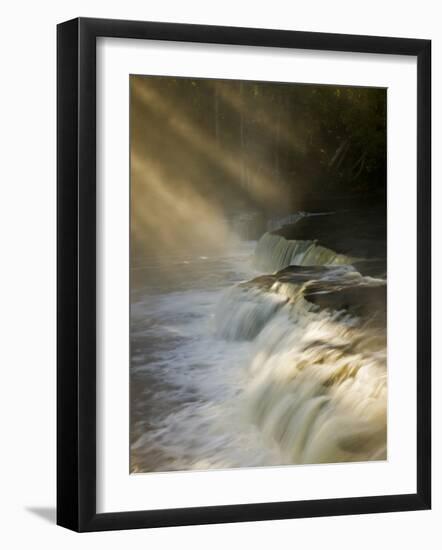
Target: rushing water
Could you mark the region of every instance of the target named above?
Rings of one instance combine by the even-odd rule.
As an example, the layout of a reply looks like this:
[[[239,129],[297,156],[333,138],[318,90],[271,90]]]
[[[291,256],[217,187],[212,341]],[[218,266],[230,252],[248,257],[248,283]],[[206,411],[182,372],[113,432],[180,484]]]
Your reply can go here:
[[[281,236],[269,233],[265,233],[258,243],[255,258],[255,263],[257,267],[265,271],[277,271],[289,265],[339,265],[350,264],[358,258],[349,257],[338,253],[325,247],[318,245],[315,241],[309,240],[288,240]]]
[[[348,285],[364,288],[385,285],[384,281],[363,277],[351,266],[331,266],[316,273],[303,275],[303,282],[268,281],[264,284],[244,283],[264,273],[257,268],[263,264],[252,260],[256,242],[239,244],[229,256],[213,258],[205,256],[169,258],[157,264],[135,268],[132,273],[131,320],[131,471],[140,472],[279,465],[384,459],[386,455],[386,362],[385,329],[376,322],[361,322],[356,316],[329,308],[321,309],[304,298],[306,289],[312,290],[310,276],[319,284],[335,285],[340,289]],[[290,251],[275,253],[277,265],[272,272],[282,267],[281,256],[296,255],[299,265],[344,264],[342,258],[322,250],[313,253],[311,247],[291,245]],[[274,242],[259,245],[268,249]]]

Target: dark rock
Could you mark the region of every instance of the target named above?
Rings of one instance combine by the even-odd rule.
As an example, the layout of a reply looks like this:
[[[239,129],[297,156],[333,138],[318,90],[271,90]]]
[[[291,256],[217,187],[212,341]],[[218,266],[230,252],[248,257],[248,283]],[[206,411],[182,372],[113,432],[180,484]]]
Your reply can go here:
[[[350,314],[379,325],[385,326],[386,322],[386,285],[370,286],[349,286],[341,288],[321,288],[321,285],[314,284],[304,292],[304,298],[317,305],[322,309],[329,309],[339,311],[344,310]]]
[[[322,246],[335,251],[340,254],[359,258],[376,259],[386,259],[386,213],[384,209],[355,209],[330,213],[323,215],[311,215],[302,218],[294,224],[285,226],[273,232],[289,240],[311,240]]]
[[[280,292],[282,283],[285,285],[285,294],[290,297],[290,287],[293,286],[293,296],[302,286],[304,299],[314,304],[321,309],[329,309],[337,311],[343,311],[375,324],[386,325],[386,281],[382,279],[375,279],[370,276],[365,276],[353,266],[291,266],[271,275],[264,275],[242,284],[242,286],[256,287],[264,291],[275,292]]]

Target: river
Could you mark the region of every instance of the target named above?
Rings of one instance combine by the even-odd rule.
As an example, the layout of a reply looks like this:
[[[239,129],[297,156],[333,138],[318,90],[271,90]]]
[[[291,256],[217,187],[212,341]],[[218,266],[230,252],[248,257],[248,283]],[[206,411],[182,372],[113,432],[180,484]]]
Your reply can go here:
[[[131,409],[131,473],[180,470],[194,470],[386,459],[387,376],[385,327],[341,310],[316,305],[304,298],[305,285],[315,284],[312,294],[321,297],[329,287],[369,290],[385,285],[385,281],[362,275],[340,258],[323,267],[288,275],[281,279],[258,278],[264,274],[254,256],[257,242],[238,242],[225,256],[176,256],[132,268],[130,397]]]

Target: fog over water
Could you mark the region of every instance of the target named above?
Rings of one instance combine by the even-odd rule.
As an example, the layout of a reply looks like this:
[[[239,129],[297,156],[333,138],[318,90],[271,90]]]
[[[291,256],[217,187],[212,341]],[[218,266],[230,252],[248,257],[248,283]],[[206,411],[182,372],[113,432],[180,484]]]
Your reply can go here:
[[[136,76],[131,78],[131,158],[130,461],[132,473],[162,471],[380,460],[387,457],[386,311],[385,132],[385,90]]]

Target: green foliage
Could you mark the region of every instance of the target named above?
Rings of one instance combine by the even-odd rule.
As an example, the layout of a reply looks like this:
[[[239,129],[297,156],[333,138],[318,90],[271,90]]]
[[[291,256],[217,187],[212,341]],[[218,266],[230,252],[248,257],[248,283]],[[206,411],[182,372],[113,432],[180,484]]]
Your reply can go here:
[[[348,196],[363,200],[385,201],[386,188],[386,125],[387,91],[383,89],[358,87],[164,77],[141,77],[153,100],[144,102],[133,118],[133,132],[140,132],[143,136],[140,142],[145,144],[143,154],[148,152],[170,172],[170,181],[187,178],[201,192],[230,209],[244,203],[270,212],[275,209],[286,210],[308,207],[307,198]],[[252,192],[264,185],[280,189],[280,205],[258,198],[267,194]]]

